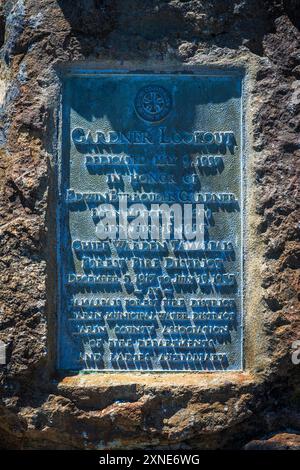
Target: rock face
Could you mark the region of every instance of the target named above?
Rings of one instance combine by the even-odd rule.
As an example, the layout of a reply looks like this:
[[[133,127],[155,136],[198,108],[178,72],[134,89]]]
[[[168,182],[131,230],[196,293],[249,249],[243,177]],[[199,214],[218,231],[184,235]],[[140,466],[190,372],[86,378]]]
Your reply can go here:
[[[2,449],[25,449],[197,448],[201,449],[242,448],[252,439],[287,429],[300,430],[300,366],[294,342],[300,340],[299,313],[299,200],[300,60],[299,10],[296,0],[146,0],[142,2],[137,0],[10,0],[0,4],[0,72],[1,290],[0,339],[6,343],[7,363],[1,366],[0,439]],[[189,374],[107,374],[58,377],[54,365],[56,322],[54,245],[55,241],[56,142],[60,89],[59,66],[76,61],[146,64],[150,69],[153,64],[182,64],[244,67],[246,72],[246,134],[247,138],[245,240],[245,370],[238,373]],[[293,446],[283,435],[260,444],[248,444],[248,448]]]
[[[300,434],[282,433],[281,434],[277,434],[268,439],[264,440],[254,440],[250,442],[245,446],[245,450],[300,450]]]

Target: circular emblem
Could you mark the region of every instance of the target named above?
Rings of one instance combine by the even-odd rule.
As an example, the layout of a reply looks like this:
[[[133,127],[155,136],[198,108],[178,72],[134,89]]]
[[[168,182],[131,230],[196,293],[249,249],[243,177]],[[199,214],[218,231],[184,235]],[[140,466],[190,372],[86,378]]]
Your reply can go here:
[[[135,108],[138,115],[143,119],[147,121],[154,122],[160,121],[166,117],[169,113],[171,109],[172,105],[172,99],[170,93],[164,88],[160,86],[152,85],[150,86],[146,86],[140,89],[137,94],[135,100]]]

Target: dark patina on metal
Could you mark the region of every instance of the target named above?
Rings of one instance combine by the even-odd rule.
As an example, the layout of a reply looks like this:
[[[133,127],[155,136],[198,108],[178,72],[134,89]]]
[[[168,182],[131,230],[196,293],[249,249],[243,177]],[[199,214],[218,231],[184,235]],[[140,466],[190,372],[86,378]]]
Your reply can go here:
[[[242,367],[242,149],[241,123],[242,79],[236,72],[133,73],[102,71],[89,72],[80,71],[65,75],[63,87],[61,154],[59,164],[58,245],[59,291],[58,367],[63,370],[140,371],[205,371],[238,370]],[[142,216],[133,210],[134,204],[140,204],[149,222],[152,205],[179,205],[184,212],[184,206],[202,204],[204,208],[204,244],[192,250],[172,232],[168,240],[153,237],[151,230],[135,238],[126,239],[123,229]],[[126,204],[127,220],[121,220],[121,204]],[[106,220],[107,238],[103,234],[103,222],[106,209]]]

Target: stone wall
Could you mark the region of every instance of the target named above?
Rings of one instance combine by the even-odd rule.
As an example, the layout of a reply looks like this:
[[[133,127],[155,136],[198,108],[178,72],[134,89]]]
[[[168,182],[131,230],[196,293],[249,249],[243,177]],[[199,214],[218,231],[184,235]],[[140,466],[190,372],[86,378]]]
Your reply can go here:
[[[0,440],[2,448],[56,449],[131,448],[241,448],[250,440],[291,429],[300,433],[300,366],[291,362],[292,342],[300,339],[298,285],[297,269],[299,265],[299,178],[300,56],[299,9],[296,0],[52,0],[2,0],[0,7],[0,70],[1,292],[0,337],[7,345],[7,364],[1,365]],[[120,67],[136,63],[150,69],[160,65],[185,66],[244,67],[246,75],[246,127],[247,157],[246,161],[245,266],[245,367],[243,372],[200,374],[106,374],[59,377],[55,370],[56,305],[55,225],[56,165],[59,99],[60,95],[60,66],[83,61],[97,65],[105,62]]]

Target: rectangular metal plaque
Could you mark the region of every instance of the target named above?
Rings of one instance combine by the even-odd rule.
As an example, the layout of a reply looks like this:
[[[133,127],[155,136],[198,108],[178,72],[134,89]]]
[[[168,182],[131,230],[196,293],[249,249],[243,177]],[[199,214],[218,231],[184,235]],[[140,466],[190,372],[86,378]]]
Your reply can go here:
[[[76,71],[66,75],[63,82],[61,149],[59,165],[58,241],[59,293],[58,368],[63,370],[114,371],[213,371],[242,369],[242,139],[241,135],[242,77],[236,72],[141,73],[102,71]],[[203,208],[202,231],[197,221],[198,207]],[[202,239],[193,240],[193,236],[199,228]]]

